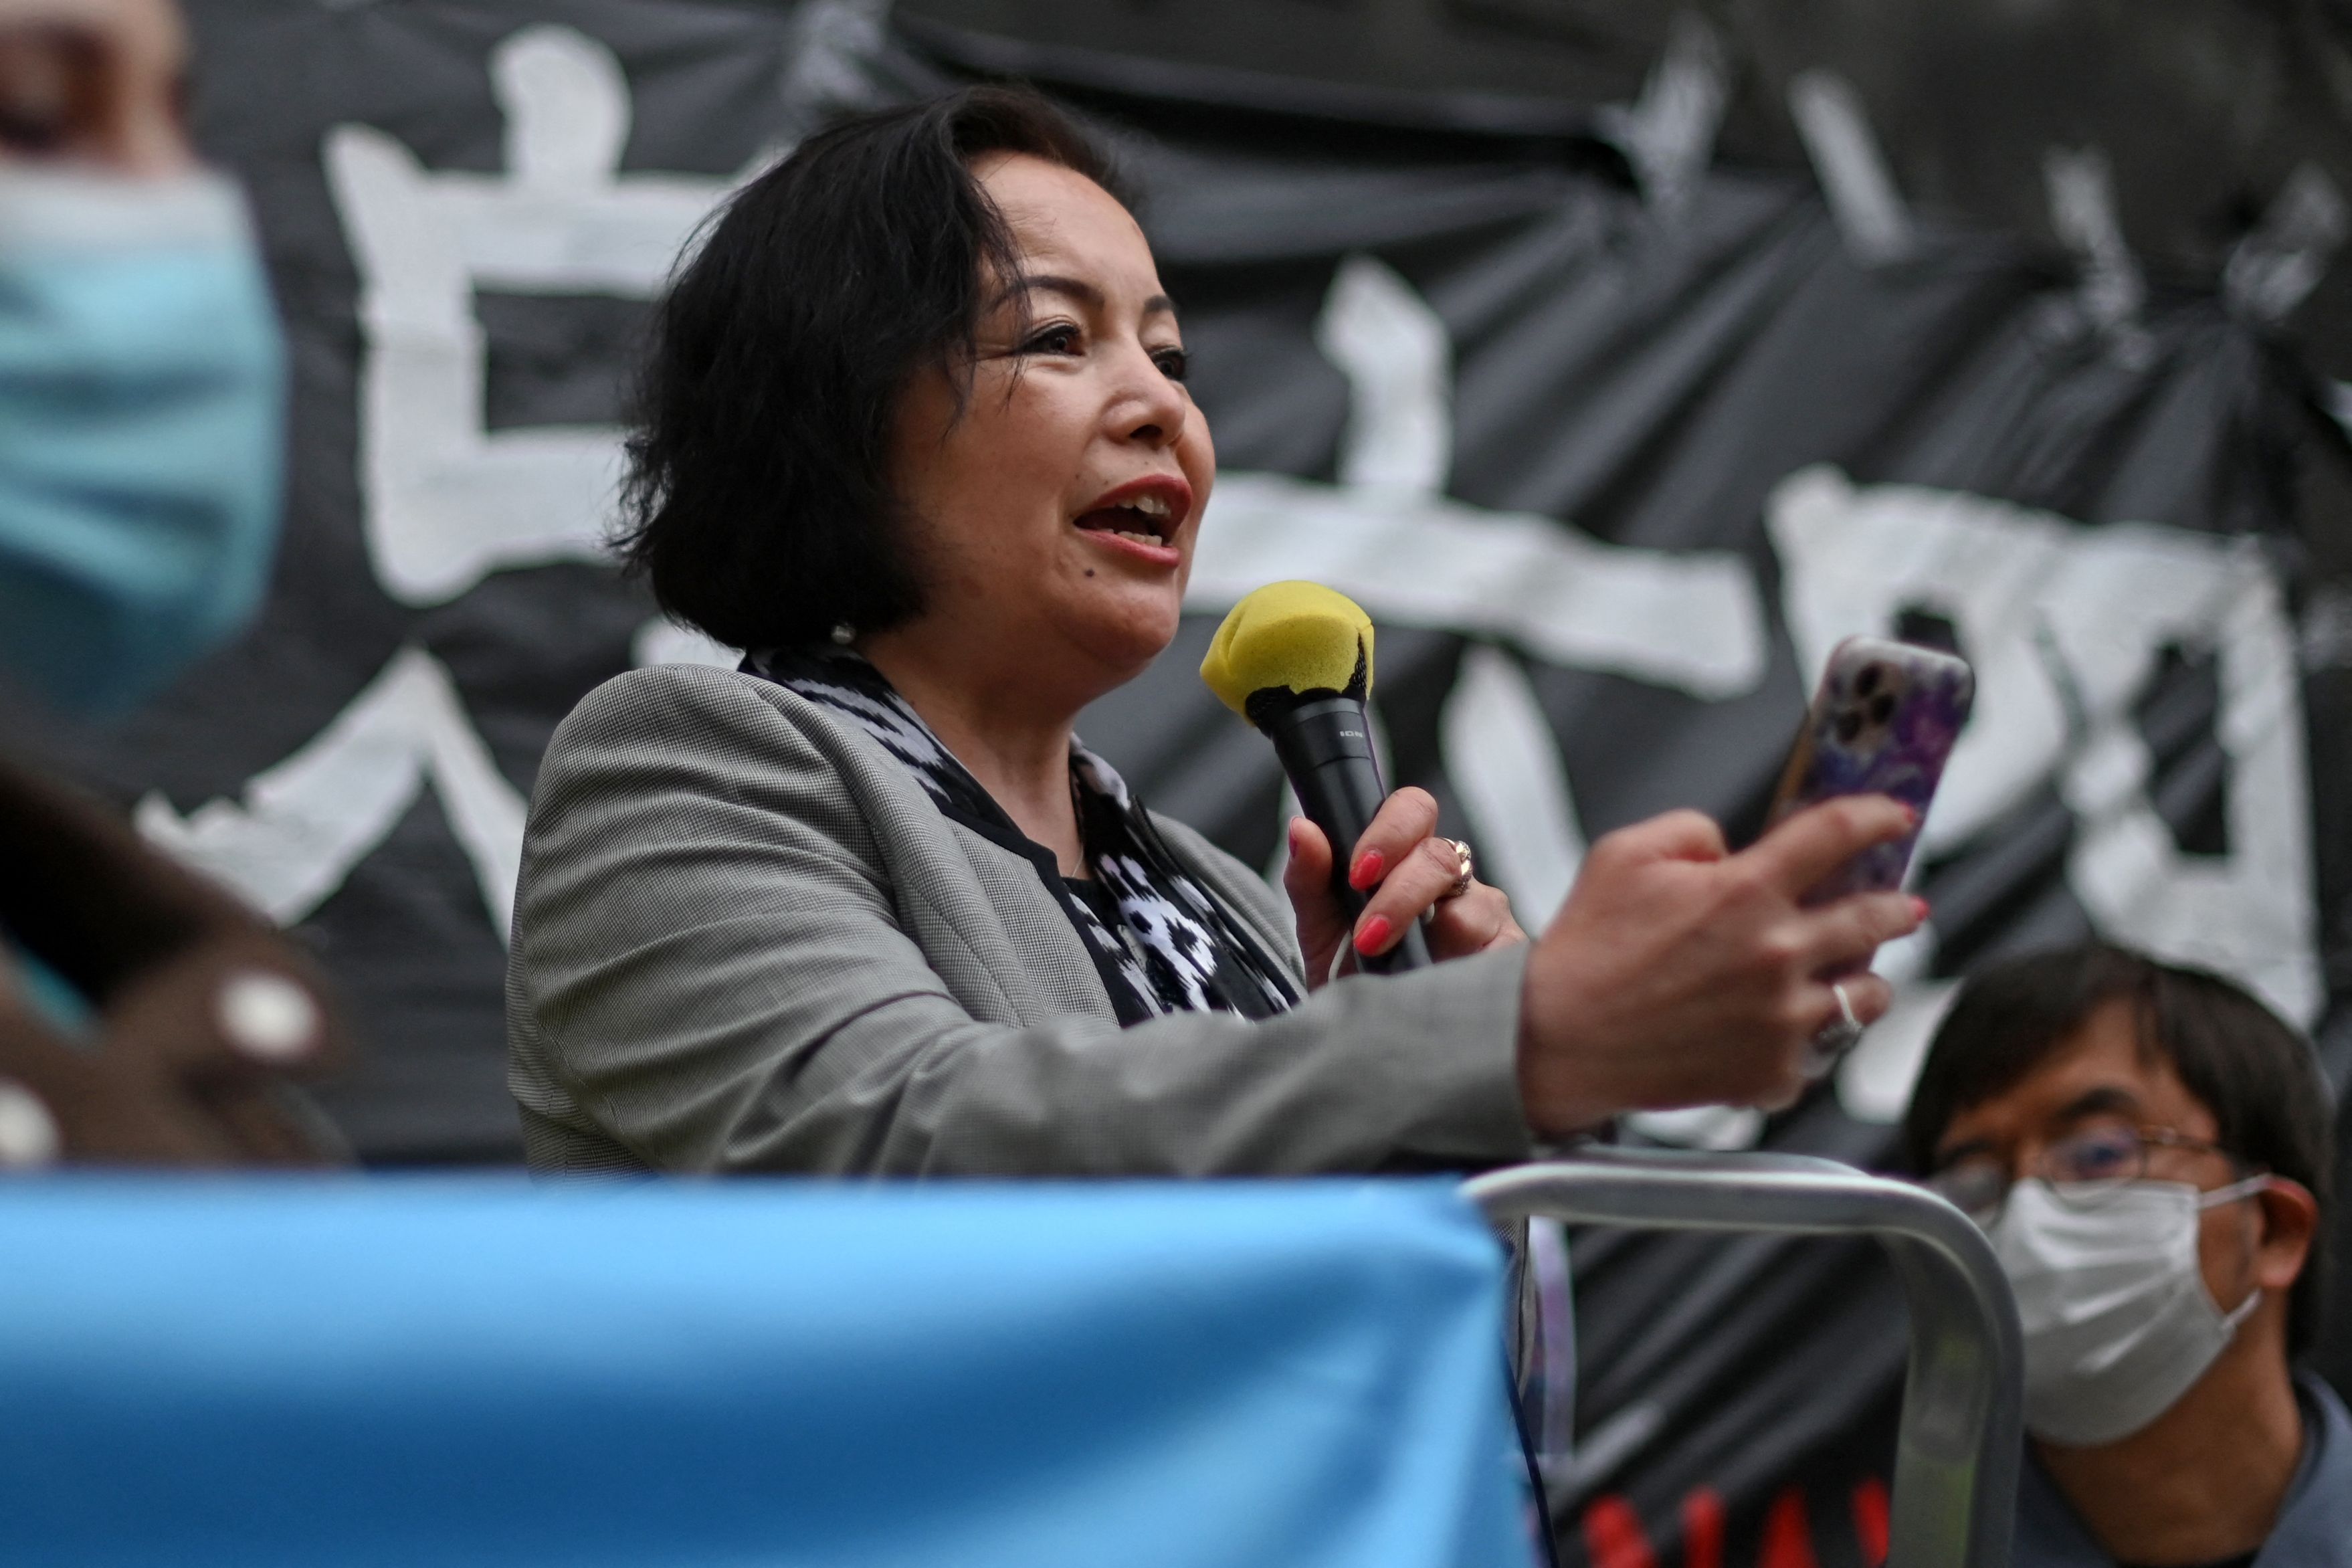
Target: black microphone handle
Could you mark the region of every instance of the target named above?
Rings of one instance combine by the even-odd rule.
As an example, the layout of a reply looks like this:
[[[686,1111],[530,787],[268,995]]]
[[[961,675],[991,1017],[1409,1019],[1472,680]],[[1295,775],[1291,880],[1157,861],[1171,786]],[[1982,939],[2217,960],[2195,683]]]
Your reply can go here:
[[[1331,889],[1351,923],[1361,912],[1367,899],[1349,884],[1347,872],[1351,852],[1386,796],[1363,700],[1339,696],[1309,700],[1270,716],[1264,729],[1275,743],[1279,761],[1298,798],[1303,814],[1322,830],[1332,847]],[[1373,973],[1391,973],[1427,966],[1433,962],[1418,921],[1407,923],[1402,941],[1378,958],[1358,957],[1360,967]]]

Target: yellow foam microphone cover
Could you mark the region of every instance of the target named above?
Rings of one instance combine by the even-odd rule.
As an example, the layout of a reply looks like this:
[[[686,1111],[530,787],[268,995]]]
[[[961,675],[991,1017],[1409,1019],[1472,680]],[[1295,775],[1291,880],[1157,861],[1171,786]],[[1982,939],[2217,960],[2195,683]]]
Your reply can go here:
[[[1272,584],[1250,593],[1235,605],[1217,631],[1200,670],[1204,682],[1231,710],[1247,716],[1246,702],[1252,693],[1282,687],[1299,693],[1317,689],[1348,692],[1361,662],[1365,695],[1369,694],[1372,664],[1373,623],[1364,610],[1347,596],[1316,583],[1292,581]]]

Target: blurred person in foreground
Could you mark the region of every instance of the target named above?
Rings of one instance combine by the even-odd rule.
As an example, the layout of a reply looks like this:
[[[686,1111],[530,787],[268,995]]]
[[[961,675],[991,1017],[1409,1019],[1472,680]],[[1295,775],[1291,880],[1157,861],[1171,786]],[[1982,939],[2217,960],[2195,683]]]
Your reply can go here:
[[[1793,1097],[1813,1037],[1844,1014],[1875,1017],[1889,996],[1863,968],[1877,944],[1916,927],[1916,900],[1886,893],[1805,908],[1802,894],[1856,852],[1909,831],[1909,813],[1884,796],[1839,801],[1793,817],[1738,855],[1698,813],[1679,812],[1600,838],[1558,919],[1531,943],[1416,788],[1392,794],[1360,843],[1333,847],[1304,819],[1290,824],[1286,906],[1251,868],[1137,800],[1073,732],[1083,708],[1140,675],[1173,641],[1216,464],[1206,420],[1189,396],[1181,320],[1111,167],[1068,120],[1032,94],[980,88],[819,133],[735,195],[682,267],[659,314],[631,454],[624,549],[670,615],[748,654],[739,670],[677,665],[631,671],[588,695],[552,738],[532,796],[508,971],[511,1079],[537,1169],[1044,1174],[1262,1173],[1494,1164],[1632,1108]],[[1408,974],[1331,977],[1424,918],[1434,965]],[[1335,849],[1370,905],[1351,921],[1328,889]]]
[[[167,0],[0,0],[0,673],[67,715],[102,719],[134,705],[248,620],[266,585],[276,535],[282,435],[282,347],[251,227],[235,186],[196,165],[184,127],[185,36]],[[311,963],[268,924],[227,895],[144,846],[116,815],[24,767],[0,737],[0,1171],[68,1162],[204,1164],[316,1163],[333,1136],[281,1077],[326,1061],[340,1034]]]
[[[2021,1479],[2014,1568],[2346,1567],[2352,1564],[2352,1423],[2336,1392],[2292,1362],[2311,1344],[2319,1322],[2320,1258],[2332,1164],[2330,1094],[2309,1043],[2231,982],[2097,943],[2002,963],[1969,978],[1932,1043],[1904,1128],[1907,1153],[1933,1185],[1985,1226],[2017,1294],[2025,1335],[2027,1457]]]

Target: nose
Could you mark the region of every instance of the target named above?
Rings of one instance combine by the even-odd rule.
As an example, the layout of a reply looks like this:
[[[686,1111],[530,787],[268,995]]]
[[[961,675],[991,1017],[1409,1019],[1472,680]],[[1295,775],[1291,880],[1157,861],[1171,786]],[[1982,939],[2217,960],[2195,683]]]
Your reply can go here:
[[[1117,386],[1108,410],[1114,434],[1118,439],[1139,443],[1156,450],[1175,445],[1192,415],[1192,402],[1182,387],[1165,374],[1140,343],[1130,343],[1119,357]]]

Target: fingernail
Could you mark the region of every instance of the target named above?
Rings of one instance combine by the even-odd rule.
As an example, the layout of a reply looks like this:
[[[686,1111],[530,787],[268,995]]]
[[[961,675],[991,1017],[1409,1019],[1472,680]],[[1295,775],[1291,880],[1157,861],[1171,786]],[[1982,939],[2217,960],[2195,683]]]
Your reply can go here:
[[[1359,952],[1368,956],[1376,955],[1384,946],[1392,930],[1391,922],[1385,917],[1375,915],[1366,921],[1356,936],[1355,944]]]
[[[1927,900],[1921,897],[1914,896],[1911,900],[1914,915],[1920,922],[1925,923],[1930,917],[1931,910]]]
[[[215,1021],[228,1040],[246,1054],[264,1062],[283,1063],[308,1054],[316,1045],[321,1019],[317,1005],[300,984],[278,974],[254,969],[232,976],[221,987],[215,997]]]
[[[1293,817],[1288,822],[1286,832],[1286,843],[1290,852],[1295,856],[1297,852],[1300,842],[1300,833],[1305,821],[1304,817]]]
[[[12,1080],[0,1079],[0,1170],[35,1169],[57,1162],[64,1142],[57,1122],[43,1101],[29,1089]]]
[[[1384,857],[1378,850],[1367,850],[1360,855],[1350,869],[1349,880],[1351,887],[1360,891],[1370,889],[1380,881],[1384,867]]]
[[[1905,815],[1907,827],[1916,828],[1920,822],[1920,815],[1916,808],[1906,804],[1902,805]]]

